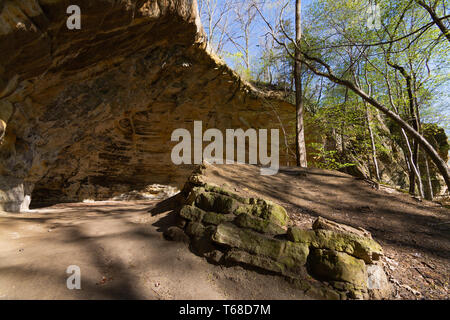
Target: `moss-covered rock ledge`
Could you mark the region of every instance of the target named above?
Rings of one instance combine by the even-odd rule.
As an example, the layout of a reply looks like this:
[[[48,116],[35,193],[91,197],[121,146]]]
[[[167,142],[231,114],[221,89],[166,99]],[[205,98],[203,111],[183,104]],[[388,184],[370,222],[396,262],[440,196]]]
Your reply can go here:
[[[213,263],[230,265],[237,264],[265,270],[269,272],[280,274],[293,280],[304,288],[307,294],[315,297],[329,299],[378,299],[387,298],[390,293],[390,286],[381,263],[383,252],[381,247],[366,230],[343,225],[321,218],[315,221],[311,230],[305,230],[290,226],[288,213],[282,206],[264,199],[244,198],[221,187],[206,183],[202,178],[203,165],[195,170],[182,191],[182,203],[178,213],[177,225],[169,228],[165,233],[167,239],[189,241],[192,249]]]

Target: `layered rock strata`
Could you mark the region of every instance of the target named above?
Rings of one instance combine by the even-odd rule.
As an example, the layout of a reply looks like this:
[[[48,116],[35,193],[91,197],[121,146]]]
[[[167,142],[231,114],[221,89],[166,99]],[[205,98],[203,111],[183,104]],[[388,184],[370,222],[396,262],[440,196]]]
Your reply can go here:
[[[35,204],[109,198],[156,183],[181,186],[194,167],[187,165],[175,166],[171,160],[171,149],[177,142],[171,142],[171,134],[175,129],[184,128],[192,132],[194,120],[202,121],[204,129],[217,128],[223,131],[228,128],[280,128],[278,117],[287,124],[294,115],[293,106],[258,91],[244,82],[209,50],[200,21],[195,0],[79,0],[69,2],[81,8],[81,30],[68,30],[66,23],[68,2],[63,0],[1,0],[0,5],[0,210],[15,211],[26,210],[30,201]]]

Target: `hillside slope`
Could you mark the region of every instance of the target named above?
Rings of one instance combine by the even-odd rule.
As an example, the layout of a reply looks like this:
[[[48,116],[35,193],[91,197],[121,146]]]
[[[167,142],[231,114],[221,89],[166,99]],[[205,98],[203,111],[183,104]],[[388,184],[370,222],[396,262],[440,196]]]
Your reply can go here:
[[[235,266],[228,267],[211,264],[191,251],[185,243],[164,240],[163,233],[176,222],[176,211],[179,195],[162,201],[120,201],[62,204],[21,214],[0,213],[0,297],[9,299],[18,298],[85,298],[204,299],[306,299],[317,298],[279,276]],[[378,190],[365,182],[338,172],[313,169],[283,168],[277,176],[260,176],[258,167],[242,165],[227,166],[208,166],[203,175],[208,183],[219,185],[244,197],[259,197],[270,200],[286,208],[292,224],[304,228],[310,228],[313,221],[319,216],[355,227],[361,227],[371,232],[373,238],[384,248],[383,267],[394,289],[390,299],[447,299],[450,254],[449,210],[430,202],[420,203],[406,195],[388,189]],[[75,264],[82,268],[82,291],[67,290],[65,283],[67,276],[66,267]]]

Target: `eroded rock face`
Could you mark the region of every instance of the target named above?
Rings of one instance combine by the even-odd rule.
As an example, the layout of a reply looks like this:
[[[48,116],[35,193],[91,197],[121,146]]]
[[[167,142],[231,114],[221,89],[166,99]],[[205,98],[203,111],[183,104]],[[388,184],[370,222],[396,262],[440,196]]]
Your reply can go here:
[[[81,30],[67,30],[67,0],[7,0],[0,3],[0,210],[26,209],[29,196],[36,202],[79,201],[85,199],[106,199],[156,183],[181,186],[192,170],[192,166],[173,166],[170,156],[171,149],[178,142],[171,142],[171,133],[178,128],[185,128],[192,132],[194,120],[202,121],[204,128],[216,128],[223,130],[230,128],[280,128],[279,122],[274,122],[274,106],[283,120],[294,117],[293,106],[263,95],[244,83],[222,62],[209,53],[198,15],[196,0],[124,0],[72,1],[81,7]]]
[[[187,182],[181,194],[182,198],[178,226],[169,228],[165,234],[168,239],[186,242],[183,232],[190,237],[191,247],[198,253],[214,263],[223,264],[236,263],[280,274],[299,281],[308,293],[319,293],[319,298],[356,299],[366,299],[370,298],[381,299],[389,297],[391,289],[381,263],[383,249],[371,236],[369,232],[361,228],[354,228],[321,218],[316,219],[311,230],[305,230],[289,226],[289,217],[285,209],[277,204],[262,199],[244,198],[225,189],[205,182],[202,173],[205,167],[201,165]]]

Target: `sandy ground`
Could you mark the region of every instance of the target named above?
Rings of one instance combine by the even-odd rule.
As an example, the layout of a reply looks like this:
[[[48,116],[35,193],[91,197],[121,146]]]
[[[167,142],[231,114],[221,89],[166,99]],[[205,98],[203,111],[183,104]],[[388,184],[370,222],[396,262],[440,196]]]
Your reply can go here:
[[[157,216],[148,212],[155,207],[155,202],[135,201],[133,202],[104,202],[69,204],[62,204],[21,214],[12,214],[0,213],[0,299],[304,299],[304,294],[278,276],[264,275],[238,267],[225,268],[208,264],[205,260],[191,253],[186,244],[167,241],[162,237],[162,230],[172,224],[172,213],[159,210]],[[66,270],[69,265],[78,265],[81,270],[81,290],[68,290],[66,284],[67,277]]]

